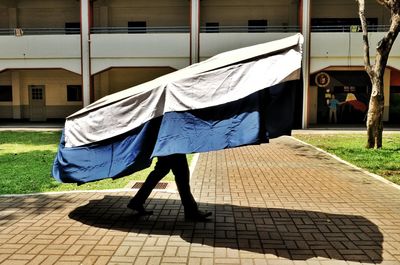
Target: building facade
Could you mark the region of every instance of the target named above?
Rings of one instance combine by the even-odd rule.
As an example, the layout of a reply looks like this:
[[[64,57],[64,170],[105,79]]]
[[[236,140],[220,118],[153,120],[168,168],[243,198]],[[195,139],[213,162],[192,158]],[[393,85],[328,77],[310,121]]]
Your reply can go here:
[[[104,96],[141,83],[208,58],[220,52],[286,37],[299,32],[305,36],[303,75],[304,79],[303,95],[300,101],[303,107],[298,110],[303,127],[330,122],[328,104],[333,95],[342,103],[338,109],[337,123],[363,123],[371,86],[363,69],[362,36],[359,25],[356,1],[342,0],[335,1],[323,0],[250,0],[246,1],[232,0],[158,0],[152,1],[130,0],[0,0],[0,119],[40,121],[52,119],[63,119],[79,109]],[[385,122],[400,123],[400,40],[396,40],[385,74]],[[367,15],[370,28],[371,48],[385,33],[390,17],[389,12],[372,0],[367,0]]]

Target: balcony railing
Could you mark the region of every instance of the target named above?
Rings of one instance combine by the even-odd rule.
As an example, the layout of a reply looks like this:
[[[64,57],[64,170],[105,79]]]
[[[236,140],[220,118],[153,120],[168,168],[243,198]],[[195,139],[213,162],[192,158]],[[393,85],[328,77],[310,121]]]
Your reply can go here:
[[[171,27],[92,27],[91,29],[91,33],[94,34],[107,34],[136,33],[138,34],[143,33],[187,33],[191,32],[189,26],[173,26]]]
[[[297,32],[301,31],[299,26],[292,25],[294,26],[201,26],[200,28],[200,32],[203,33],[231,33],[229,32],[236,33],[245,32],[249,33],[262,32],[273,32],[277,33],[284,32]]]
[[[311,29],[312,32],[361,32],[362,30],[360,25],[333,25],[331,26],[312,26]],[[371,32],[385,32],[389,30],[390,25],[369,25],[368,27],[368,31]]]
[[[221,33],[228,32],[234,33],[243,32],[253,33],[262,32],[271,32],[275,33],[288,32],[300,32],[300,26],[200,26],[200,33]],[[92,27],[90,32],[93,34],[119,34],[124,33],[129,34],[134,33],[138,34],[143,33],[190,33],[190,26],[176,26],[174,27]],[[80,28],[0,28],[0,35],[14,35],[18,36],[27,35],[57,35],[80,34]],[[311,26],[311,32],[361,32],[361,26],[357,25],[333,25],[331,26]],[[385,32],[389,30],[390,25],[368,25],[368,32]]]
[[[92,34],[133,33],[189,33],[191,29],[187,26],[178,26],[174,27],[94,27],[90,30]],[[235,26],[228,26],[210,27],[202,26],[200,28],[200,32],[205,33],[232,32],[236,33],[237,32],[299,32],[300,30],[299,26]]]
[[[1,28],[0,31],[0,35],[14,35],[18,36],[27,35],[59,35],[76,34],[80,34],[80,29],[78,28]]]

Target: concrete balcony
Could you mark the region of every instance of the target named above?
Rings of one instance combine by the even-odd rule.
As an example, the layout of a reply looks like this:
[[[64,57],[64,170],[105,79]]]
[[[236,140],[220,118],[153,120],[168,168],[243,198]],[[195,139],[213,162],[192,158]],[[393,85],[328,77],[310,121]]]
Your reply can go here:
[[[155,30],[146,29],[146,33],[125,28],[104,28],[100,31],[97,29],[92,29],[91,40],[91,63],[92,75],[111,68],[118,67],[171,67],[177,69],[190,65],[190,35],[186,29],[172,31],[171,29],[167,31]]]
[[[310,69],[311,73],[315,72],[330,66],[364,66],[363,57],[363,51],[362,32],[311,32],[311,62]],[[400,69],[400,41],[398,37],[391,51],[388,63],[388,65],[397,69]],[[378,41],[387,33],[384,32],[369,32],[371,64],[372,64],[376,53],[375,52]]]
[[[59,68],[68,70],[75,73],[80,74],[81,65],[80,38],[80,34],[65,34],[64,29],[59,29],[61,31],[36,29],[26,30],[24,29],[12,35],[4,34],[8,32],[15,33],[14,30],[0,31],[0,41],[1,45],[0,54],[0,71],[8,69],[40,69]]]

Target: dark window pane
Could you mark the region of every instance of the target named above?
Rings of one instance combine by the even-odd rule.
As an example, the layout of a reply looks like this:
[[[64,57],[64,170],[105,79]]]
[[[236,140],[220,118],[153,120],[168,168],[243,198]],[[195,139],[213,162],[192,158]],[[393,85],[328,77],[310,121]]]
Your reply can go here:
[[[80,23],[78,22],[68,22],[66,23],[65,24],[65,34],[79,34],[80,32]]]
[[[2,85],[4,86],[0,86],[0,101],[3,102],[7,102],[12,101],[12,86],[8,86]]]
[[[147,25],[146,21],[129,21],[128,24],[128,33],[146,33],[146,29]]]
[[[390,89],[390,93],[400,93],[400,86],[391,86]]]
[[[41,88],[32,88],[31,92],[32,94],[32,99],[35,100],[42,100],[43,98],[43,89]]]
[[[361,31],[361,24],[359,18],[311,18],[311,25],[314,30],[321,31],[326,31],[353,32],[357,32]],[[367,18],[367,23],[369,27],[369,31],[377,31],[378,18]]]
[[[82,101],[82,86],[80,85],[67,85],[67,101]]]
[[[248,32],[265,32],[267,31],[268,21],[266,20],[248,20]]]
[[[206,32],[209,33],[218,33],[220,31],[219,28],[219,23],[217,22],[207,22],[206,25]]]

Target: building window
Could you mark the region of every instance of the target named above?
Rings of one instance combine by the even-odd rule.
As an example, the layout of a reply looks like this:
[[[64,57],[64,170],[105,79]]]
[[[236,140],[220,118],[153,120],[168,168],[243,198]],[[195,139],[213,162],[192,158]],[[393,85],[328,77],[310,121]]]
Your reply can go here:
[[[267,31],[268,21],[266,20],[248,20],[248,32],[265,32]]]
[[[361,27],[360,18],[311,18],[311,26],[313,31],[330,32],[358,32],[362,31]],[[373,32],[377,32],[378,18],[366,18],[369,29],[369,31]]]
[[[218,33],[220,31],[219,28],[219,22],[206,22],[206,32],[209,33]]]
[[[80,85],[67,85],[67,101],[82,101],[82,86]]]
[[[80,23],[78,22],[68,22],[66,23],[65,24],[65,34],[79,34],[80,32]]]
[[[146,33],[147,31],[146,29],[147,25],[146,21],[129,21],[128,24],[128,33]]]
[[[32,95],[32,99],[35,100],[43,100],[43,89],[40,87],[33,87],[31,90]]]
[[[0,101],[3,102],[11,102],[12,100],[12,86],[10,85],[0,85]]]

